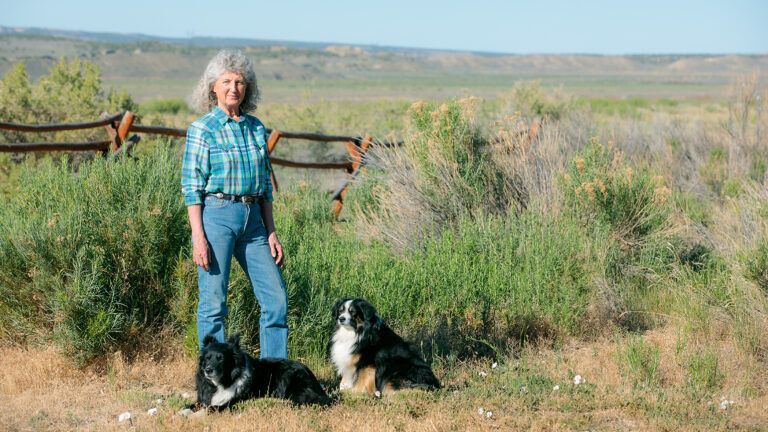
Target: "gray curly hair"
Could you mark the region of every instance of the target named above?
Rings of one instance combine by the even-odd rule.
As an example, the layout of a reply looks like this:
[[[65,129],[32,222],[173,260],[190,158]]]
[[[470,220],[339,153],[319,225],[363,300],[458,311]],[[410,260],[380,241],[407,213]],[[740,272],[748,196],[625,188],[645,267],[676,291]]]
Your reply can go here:
[[[252,61],[239,50],[221,50],[210,60],[192,95],[192,105],[197,109],[203,112],[208,112],[218,103],[213,87],[217,79],[225,72],[232,72],[240,74],[245,80],[246,86],[244,98],[239,108],[243,112],[250,112],[256,109],[260,94]]]

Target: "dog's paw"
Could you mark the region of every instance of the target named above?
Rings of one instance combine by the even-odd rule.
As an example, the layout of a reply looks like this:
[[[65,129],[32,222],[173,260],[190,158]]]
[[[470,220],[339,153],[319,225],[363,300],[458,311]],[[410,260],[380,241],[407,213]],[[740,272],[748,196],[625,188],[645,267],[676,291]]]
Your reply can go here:
[[[350,383],[342,381],[339,386],[339,390],[344,391],[342,390],[347,390],[353,387],[352,386]]]
[[[219,407],[227,404],[234,396],[234,391],[230,389],[221,389],[216,392],[213,396],[211,400],[211,406]]]

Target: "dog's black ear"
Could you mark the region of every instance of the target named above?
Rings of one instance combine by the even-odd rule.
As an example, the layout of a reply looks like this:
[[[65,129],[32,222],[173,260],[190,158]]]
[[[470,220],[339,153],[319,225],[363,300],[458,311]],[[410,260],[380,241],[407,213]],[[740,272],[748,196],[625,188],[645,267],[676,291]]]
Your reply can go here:
[[[375,330],[379,330],[382,322],[382,319],[381,319],[373,305],[368,302],[364,300],[360,300],[358,306],[359,310],[362,312],[365,323],[369,326]]]
[[[236,333],[229,337],[228,343],[232,345],[235,349],[240,349],[240,333]]]
[[[203,347],[207,347],[209,345],[213,343],[216,343],[217,341],[214,335],[213,334],[209,334],[205,336],[203,340]]]

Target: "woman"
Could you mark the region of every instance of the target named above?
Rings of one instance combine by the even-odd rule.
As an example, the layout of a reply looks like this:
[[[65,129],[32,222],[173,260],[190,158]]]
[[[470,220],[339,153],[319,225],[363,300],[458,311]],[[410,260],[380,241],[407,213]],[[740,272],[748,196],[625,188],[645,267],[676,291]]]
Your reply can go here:
[[[261,121],[246,113],[256,109],[259,94],[252,62],[239,51],[222,50],[209,62],[194,94],[197,106],[209,112],[188,127],[182,169],[182,190],[192,232],[193,258],[198,268],[199,299],[197,315],[197,329],[200,348],[205,335],[211,334],[220,342],[224,342],[224,320],[227,315],[227,291],[233,254],[247,275],[261,307],[260,330],[260,357],[287,358],[287,295],[280,268],[284,259],[282,247],[275,231],[272,209],[271,167],[266,146],[265,128]]]

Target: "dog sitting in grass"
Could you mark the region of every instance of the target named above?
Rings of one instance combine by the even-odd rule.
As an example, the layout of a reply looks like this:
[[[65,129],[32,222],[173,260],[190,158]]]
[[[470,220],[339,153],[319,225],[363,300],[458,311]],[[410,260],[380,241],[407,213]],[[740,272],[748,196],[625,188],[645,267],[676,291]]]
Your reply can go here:
[[[377,397],[400,389],[412,389],[435,390],[441,387],[440,383],[429,366],[421,356],[415,347],[405,341],[386,325],[375,309],[368,301],[361,299],[341,299],[333,307],[332,314],[335,327],[328,348],[331,361],[341,379],[340,390],[345,390],[366,392]]]
[[[256,359],[240,348],[239,334],[235,334],[225,343],[217,342],[214,336],[209,335],[204,338],[204,346],[200,354],[198,369],[196,375],[197,399],[198,404],[205,407],[222,408],[228,407],[240,401],[252,398],[267,397],[287,399],[298,405],[314,404],[326,406],[332,403],[311,370],[300,362],[284,359],[272,358]]]

